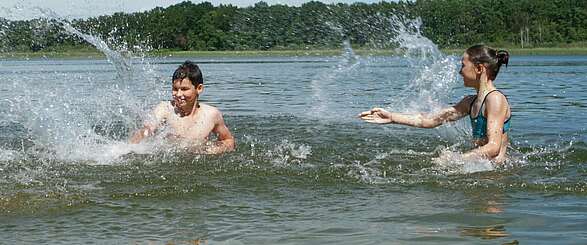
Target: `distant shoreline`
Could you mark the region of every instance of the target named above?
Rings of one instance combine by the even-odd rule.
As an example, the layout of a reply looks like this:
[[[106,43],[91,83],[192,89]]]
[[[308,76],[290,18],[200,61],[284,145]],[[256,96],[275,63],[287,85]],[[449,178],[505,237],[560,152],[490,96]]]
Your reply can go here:
[[[253,50],[247,51],[187,51],[159,50],[146,52],[144,56],[151,57],[245,57],[261,57],[266,56],[270,57],[289,56],[335,56],[342,55],[343,49],[318,49],[314,50],[310,49],[308,50],[279,50],[257,51]],[[80,59],[84,58],[93,59],[102,59],[106,56],[96,50],[72,50],[70,51],[59,51],[49,52],[45,51],[37,52],[12,52],[0,53],[0,59],[29,59],[47,58]],[[518,48],[504,49],[509,51],[511,55],[587,55],[587,47],[577,47],[567,48],[557,47],[555,48],[532,48],[524,49]],[[391,55],[398,53],[390,49],[381,49],[375,50],[358,48],[353,51],[358,55]],[[463,53],[466,48],[458,49],[450,48],[452,49],[441,49],[442,53],[453,55],[459,55]]]

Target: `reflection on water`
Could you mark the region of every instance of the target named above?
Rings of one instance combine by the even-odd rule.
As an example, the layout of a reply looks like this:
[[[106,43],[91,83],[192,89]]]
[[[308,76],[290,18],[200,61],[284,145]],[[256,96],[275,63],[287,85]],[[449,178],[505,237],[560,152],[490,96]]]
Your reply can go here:
[[[193,240],[172,240],[164,242],[165,245],[208,245],[208,240],[204,239],[195,239]],[[133,244],[146,244],[151,245],[162,244],[161,242],[153,240],[151,241],[138,241],[136,240],[131,243]]]
[[[508,242],[501,244],[504,245],[517,245],[520,243],[516,240],[511,241],[513,242]]]
[[[506,230],[504,226],[496,225],[497,226],[475,227],[465,227],[461,228],[461,233],[459,233],[463,236],[467,236],[478,237],[484,239],[493,239],[505,237],[509,237],[510,235]]]

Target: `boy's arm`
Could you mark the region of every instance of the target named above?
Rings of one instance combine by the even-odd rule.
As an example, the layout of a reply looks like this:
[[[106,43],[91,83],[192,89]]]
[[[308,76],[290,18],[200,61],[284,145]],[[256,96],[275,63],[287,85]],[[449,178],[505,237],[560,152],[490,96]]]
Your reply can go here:
[[[144,127],[133,133],[128,142],[132,144],[137,144],[141,142],[145,138],[153,135],[157,129],[166,118],[166,102],[162,102],[152,111],[151,115],[151,119],[144,123]]]
[[[146,125],[145,123],[145,126],[137,131],[130,137],[129,142],[131,144],[136,144],[140,143],[143,139],[153,134],[156,128],[150,125]]]
[[[212,131],[214,133],[217,135],[217,142],[214,142],[214,144],[206,149],[206,152],[210,154],[218,154],[235,150],[235,142],[234,138],[225,123],[223,119],[222,115],[220,111],[218,111],[215,117],[215,125]]]

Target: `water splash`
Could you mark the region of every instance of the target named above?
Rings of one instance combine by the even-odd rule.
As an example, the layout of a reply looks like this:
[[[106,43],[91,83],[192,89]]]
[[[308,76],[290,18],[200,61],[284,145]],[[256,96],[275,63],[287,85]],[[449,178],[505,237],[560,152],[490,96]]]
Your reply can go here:
[[[407,113],[436,113],[454,103],[454,88],[459,86],[458,63],[458,57],[448,56],[442,53],[436,44],[422,34],[422,22],[420,18],[408,19],[402,16],[393,16],[388,18],[393,34],[388,41],[396,46],[395,52],[401,55],[401,59],[412,74],[407,82],[400,92],[390,93],[396,95],[389,97],[386,108],[392,111]],[[470,126],[462,120],[462,121],[442,126],[430,132],[454,144],[469,140]]]
[[[4,149],[0,149],[0,162],[7,162],[16,160],[21,158],[22,156],[22,151]],[[2,170],[1,168],[0,170]]]
[[[380,45],[386,47],[390,46],[395,47],[395,53],[400,54],[401,59],[381,59],[379,55],[368,55],[364,57],[356,55],[351,46],[350,40],[346,39],[343,28],[338,25],[329,22],[328,26],[340,35],[343,40],[343,51],[336,64],[330,71],[319,75],[311,81],[313,96],[312,110],[308,113],[318,117],[323,120],[330,119],[345,120],[341,117],[351,117],[357,113],[337,110],[337,107],[353,101],[340,100],[341,96],[347,96],[355,93],[351,91],[344,91],[344,94],[332,94],[331,90],[336,91],[349,82],[366,82],[354,79],[361,79],[362,74],[369,73],[372,67],[384,65],[394,67],[406,66],[412,73],[408,81],[397,80],[391,71],[388,75],[391,84],[406,83],[401,92],[387,91],[390,95],[388,107],[393,108],[393,111],[410,112],[435,112],[447,106],[457,80],[457,60],[453,57],[444,55],[432,41],[422,35],[421,31],[422,21],[418,19],[410,19],[400,16],[393,16],[389,17],[378,15],[379,20],[372,25],[384,25],[388,27],[381,27],[388,36],[388,44]],[[366,88],[375,87],[373,84],[365,83]],[[451,133],[452,137],[459,134]]]
[[[123,82],[125,81],[129,81],[132,76],[132,65],[129,51],[125,48],[115,51],[103,40],[99,37],[83,33],[72,26],[69,22],[65,20],[53,11],[49,9],[36,7],[32,9],[39,12],[41,17],[57,21],[66,32],[81,38],[89,43],[105,55],[108,61],[112,63],[117,70],[118,80]]]
[[[395,107],[403,107],[406,112],[433,112],[447,106],[450,97],[457,82],[458,75],[456,58],[444,55],[431,40],[423,36],[421,29],[422,23],[421,19],[406,19],[402,17],[393,16],[389,20],[390,25],[392,26],[396,34],[390,38],[390,42],[397,44],[396,52],[402,54],[403,58],[414,73],[407,85],[401,94],[405,95],[397,98],[392,98],[392,105]]]
[[[33,147],[25,150],[37,152],[32,154],[51,159],[61,159],[73,161],[89,161],[109,163],[130,152],[144,150],[124,143],[127,134],[146,113],[145,103],[132,95],[138,89],[157,90],[161,78],[143,55],[137,64],[132,64],[132,53],[123,45],[118,49],[112,48],[107,42],[96,36],[84,33],[74,27],[66,20],[51,10],[35,7],[26,8],[17,6],[11,9],[2,9],[10,16],[18,16],[24,13],[37,15],[47,29],[49,25],[56,25],[65,33],[83,39],[105,55],[116,71],[116,78],[111,78],[92,72],[100,62],[90,62],[88,72],[75,74],[57,72],[45,75],[60,77],[56,80],[64,82],[51,85],[43,83],[43,74],[15,71],[9,78],[13,91],[22,90],[24,80],[29,89],[24,93],[15,93],[7,102],[9,106],[9,120],[23,126],[26,130],[20,137],[33,141]],[[89,86],[68,86],[69,81],[85,81]],[[135,72],[134,67],[142,68]]]
[[[339,96],[331,93],[338,90],[335,88],[340,85],[341,80],[348,76],[359,68],[361,64],[361,56],[356,55],[351,45],[350,40],[346,39],[343,42],[343,52],[336,65],[333,72],[324,73],[311,80],[312,96],[313,101],[311,110],[308,111],[307,116],[313,118],[318,118],[322,120],[339,120],[342,114],[338,111],[332,109],[336,107],[337,102],[332,98]],[[344,113],[345,117],[351,115]]]
[[[492,171],[496,169],[496,166],[490,160],[480,157],[464,157],[462,153],[451,150],[447,148],[441,151],[438,157],[431,159],[435,164],[434,169],[444,174],[467,174],[479,172]]]
[[[422,25],[422,21],[420,18],[412,19],[407,19],[402,16],[392,16],[388,18],[394,34],[392,36],[390,41],[399,47],[395,49],[397,53],[403,53],[405,57],[419,57],[421,61],[428,62],[431,60],[436,60],[443,59],[444,55],[440,51],[437,45],[423,35],[421,29]]]
[[[303,144],[299,144],[291,143],[287,140],[283,140],[282,142],[275,147],[275,149],[267,152],[266,155],[271,161],[274,166],[279,166],[298,165],[302,164],[312,153],[311,146]]]
[[[387,179],[387,172],[382,166],[381,161],[387,156],[384,154],[379,154],[373,159],[364,163],[357,161],[353,161],[348,167],[350,168],[346,174],[349,177],[363,183],[372,184],[381,184],[388,183],[390,179]]]

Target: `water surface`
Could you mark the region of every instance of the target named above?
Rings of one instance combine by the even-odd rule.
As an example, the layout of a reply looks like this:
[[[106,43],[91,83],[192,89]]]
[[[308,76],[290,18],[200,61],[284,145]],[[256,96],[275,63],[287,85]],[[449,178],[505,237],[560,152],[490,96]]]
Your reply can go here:
[[[500,244],[518,241],[522,244],[587,244],[586,180],[587,56],[513,56],[508,67],[502,70],[496,84],[507,96],[512,108],[511,159],[506,166],[496,167],[486,162],[433,162],[443,152],[462,152],[471,148],[470,126],[466,120],[434,129],[416,129],[395,125],[374,125],[361,122],[354,115],[375,105],[403,112],[432,111],[455,102],[474,91],[463,87],[458,72],[459,57],[414,58],[401,56],[383,57],[354,57],[347,54],[340,57],[227,57],[191,58],[203,69],[205,84],[204,101],[220,109],[239,146],[235,152],[217,156],[198,156],[169,146],[160,138],[135,147],[125,143],[130,131],[139,127],[147,112],[160,101],[170,98],[170,75],[183,59],[165,58],[133,59],[133,69],[122,74],[106,60],[6,59],[0,62],[0,239],[8,243],[146,243],[151,241],[186,243],[204,239],[212,244],[383,244]]]

